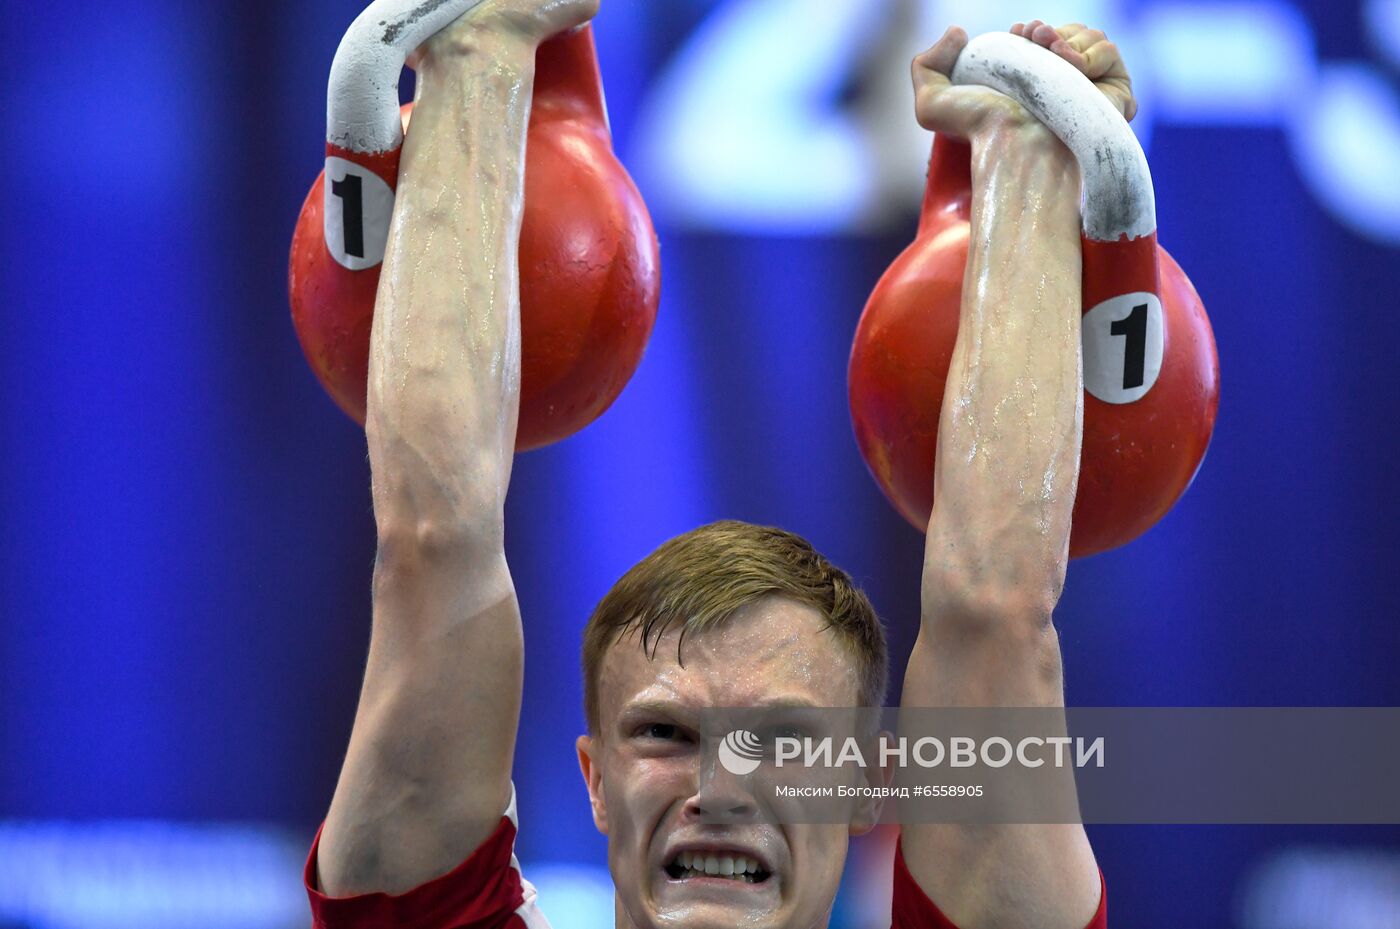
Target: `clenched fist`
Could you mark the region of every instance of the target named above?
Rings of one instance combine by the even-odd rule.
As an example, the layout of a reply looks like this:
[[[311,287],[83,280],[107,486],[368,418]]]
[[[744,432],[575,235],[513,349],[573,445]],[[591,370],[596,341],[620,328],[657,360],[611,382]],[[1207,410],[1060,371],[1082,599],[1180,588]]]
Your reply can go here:
[[[938,42],[914,59],[912,66],[916,117],[923,128],[966,138],[991,125],[1020,125],[1033,122],[1032,117],[1015,101],[989,88],[969,85],[955,86],[950,81],[951,70],[969,39],[962,27],[949,28]],[[1013,25],[1011,32],[1043,46],[1072,64],[1103,92],[1126,119],[1131,120],[1136,112],[1131,79],[1116,45],[1107,39],[1101,31],[1090,29],[1079,23],[1054,28],[1037,20]]]

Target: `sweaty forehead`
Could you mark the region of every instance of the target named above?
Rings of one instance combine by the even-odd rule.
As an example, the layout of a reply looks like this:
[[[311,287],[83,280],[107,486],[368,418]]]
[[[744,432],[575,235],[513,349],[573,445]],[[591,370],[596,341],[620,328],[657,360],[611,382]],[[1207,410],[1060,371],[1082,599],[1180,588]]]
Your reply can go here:
[[[815,706],[856,705],[859,691],[857,670],[847,648],[826,627],[824,617],[813,608],[776,595],[745,605],[722,624],[698,633],[686,632],[678,659],[677,649],[682,623],[674,622],[653,649],[643,650],[638,636],[631,635],[614,644],[603,657],[599,685],[601,727],[604,731],[625,705],[644,702],[677,703],[687,706],[751,706],[774,702],[805,702]]]

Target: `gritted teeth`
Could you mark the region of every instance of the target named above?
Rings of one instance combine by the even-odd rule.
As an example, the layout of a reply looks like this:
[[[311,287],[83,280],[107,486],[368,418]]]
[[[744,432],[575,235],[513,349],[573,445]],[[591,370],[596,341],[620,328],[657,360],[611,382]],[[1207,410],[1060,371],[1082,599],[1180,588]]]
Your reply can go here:
[[[752,883],[765,880],[769,875],[756,859],[740,854],[698,851],[683,851],[678,854],[665,869],[674,880],[701,876],[727,878]]]

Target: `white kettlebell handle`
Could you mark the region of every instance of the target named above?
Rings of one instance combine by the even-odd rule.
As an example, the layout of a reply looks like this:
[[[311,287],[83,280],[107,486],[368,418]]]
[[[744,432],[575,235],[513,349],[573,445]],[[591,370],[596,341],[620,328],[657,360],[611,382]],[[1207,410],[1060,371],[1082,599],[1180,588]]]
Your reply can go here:
[[[1073,65],[1033,41],[1004,32],[984,34],[971,39],[958,58],[950,76],[953,83],[989,86],[1015,99],[1071,149],[1080,167],[1083,196],[1082,221],[1085,238],[1105,242],[1116,242],[1123,236],[1133,240],[1156,231],[1154,194],[1149,168],[1139,141],[1110,101]]]
[[[327,142],[345,151],[371,154],[395,150],[402,144],[402,128],[399,112],[398,84],[409,53],[478,4],[481,0],[375,0],[356,18],[343,37],[335,55],[329,79],[327,109]]]
[[[322,208],[324,241],[329,255],[349,272],[377,271],[384,254],[392,216],[403,137],[398,86],[407,58],[417,47],[478,4],[481,0],[375,0],[357,17],[342,38],[333,61],[328,85],[326,144]]]

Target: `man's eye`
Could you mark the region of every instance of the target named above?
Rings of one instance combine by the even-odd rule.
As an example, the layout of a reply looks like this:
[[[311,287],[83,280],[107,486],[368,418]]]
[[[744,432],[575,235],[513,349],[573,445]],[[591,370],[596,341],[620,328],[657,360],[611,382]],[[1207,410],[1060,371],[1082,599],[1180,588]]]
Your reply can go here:
[[[659,723],[650,723],[641,727],[638,734],[645,738],[670,741],[679,737],[679,728],[673,724]]]

